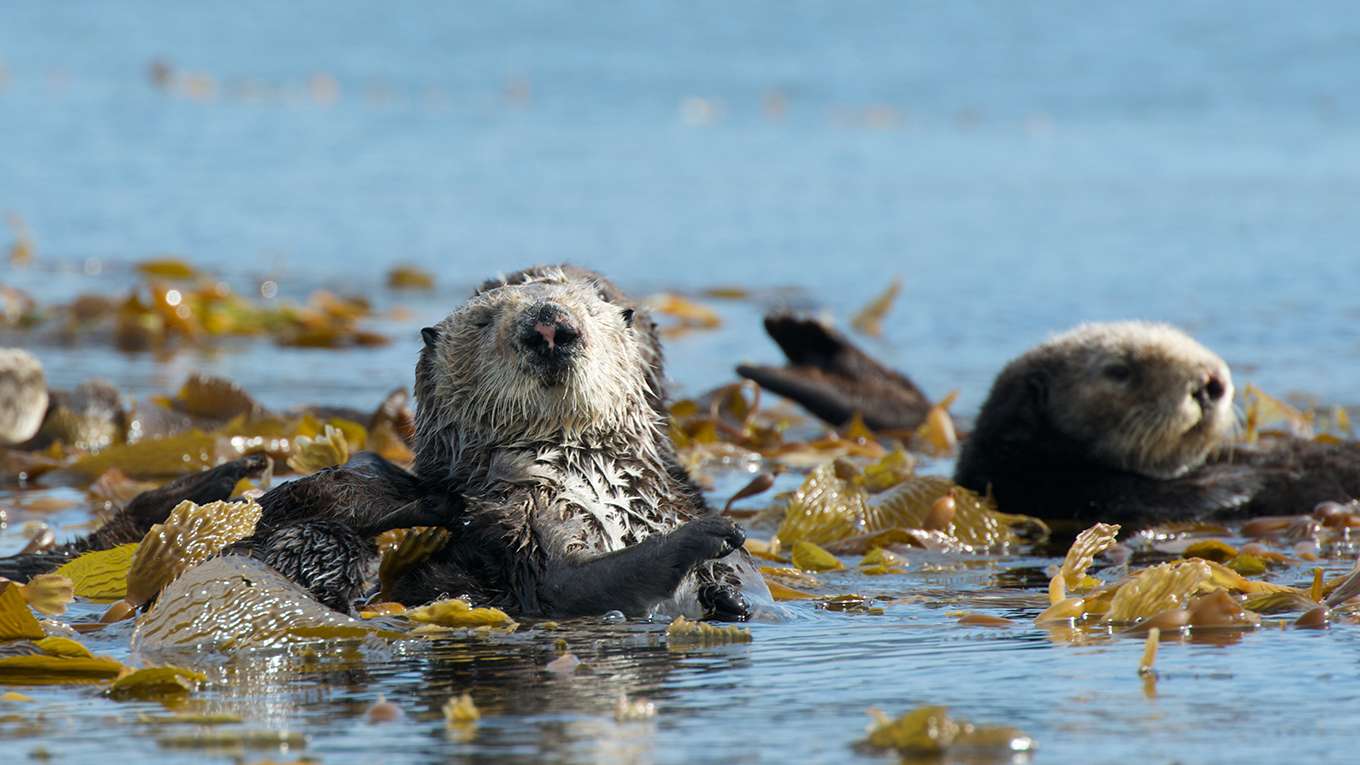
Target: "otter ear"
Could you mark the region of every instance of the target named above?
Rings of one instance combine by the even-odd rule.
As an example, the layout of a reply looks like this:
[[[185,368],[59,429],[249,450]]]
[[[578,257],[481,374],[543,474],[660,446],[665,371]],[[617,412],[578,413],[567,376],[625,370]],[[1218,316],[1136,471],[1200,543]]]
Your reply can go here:
[[[423,341],[426,348],[434,349],[440,336],[439,330],[434,327],[424,327],[421,331]]]

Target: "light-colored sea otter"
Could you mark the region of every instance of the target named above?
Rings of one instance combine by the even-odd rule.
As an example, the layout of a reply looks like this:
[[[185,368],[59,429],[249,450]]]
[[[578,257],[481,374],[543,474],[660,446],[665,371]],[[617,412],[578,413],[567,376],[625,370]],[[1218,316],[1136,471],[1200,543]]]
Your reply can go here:
[[[1222,359],[1173,326],[1144,322],[1085,324],[1037,346],[1010,362],[997,377],[957,461],[955,480],[969,489],[994,495],[1001,510],[1053,519],[1119,522],[1135,527],[1162,521],[1307,513],[1320,501],[1345,502],[1360,495],[1360,443],[1323,444],[1304,439],[1283,439],[1256,447],[1233,442],[1232,376]],[[841,336],[784,323],[781,346],[815,343],[824,358],[857,358],[864,355]],[[843,398],[893,382],[900,376],[874,373],[875,363],[858,363],[831,384],[845,391]],[[866,419],[885,421],[901,416],[893,399],[909,402],[917,392],[914,386],[902,386],[898,393],[858,397]],[[796,389],[784,394],[804,401]]]
[[[640,615],[666,600],[682,610],[738,620],[750,614],[742,587],[765,589],[742,547],[743,531],[708,508],[697,488],[678,464],[666,428],[660,349],[652,322],[639,307],[597,274],[571,267],[537,267],[483,285],[470,300],[441,323],[424,331],[425,345],[416,369],[416,474],[435,492],[460,497],[450,544],[430,562],[400,581],[398,599],[417,603],[442,594],[463,595],[527,613],[573,615],[617,610]]]

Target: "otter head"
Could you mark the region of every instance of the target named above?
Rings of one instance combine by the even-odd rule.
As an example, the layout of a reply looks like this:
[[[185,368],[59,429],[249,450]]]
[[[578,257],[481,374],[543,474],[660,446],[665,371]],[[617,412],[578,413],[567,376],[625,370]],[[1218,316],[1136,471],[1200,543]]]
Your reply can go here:
[[[424,451],[441,452],[436,459],[451,459],[459,452],[458,442],[501,443],[595,438],[621,432],[636,434],[655,429],[660,417],[651,403],[656,397],[653,338],[644,331],[635,306],[619,299],[582,269],[541,267],[482,285],[472,298],[442,322],[423,331],[424,345],[417,368],[417,439],[422,465],[430,459]]]
[[[1009,460],[1033,463],[1089,463],[1161,479],[1176,477],[1200,465],[1235,426],[1232,408],[1233,388],[1230,371],[1222,359],[1173,326],[1141,322],[1086,324],[1057,336],[1018,357],[1001,372],[980,414],[974,436],[978,443],[967,446],[958,466],[961,476],[976,470],[978,462],[997,461],[1003,452]],[[1005,445],[984,459],[981,453],[999,445]],[[971,483],[982,483],[978,476],[970,476]]]

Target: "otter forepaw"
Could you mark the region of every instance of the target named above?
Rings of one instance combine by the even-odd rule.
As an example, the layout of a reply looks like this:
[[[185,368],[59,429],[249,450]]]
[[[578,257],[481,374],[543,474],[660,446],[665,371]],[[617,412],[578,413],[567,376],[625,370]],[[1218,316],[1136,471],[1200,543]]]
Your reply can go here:
[[[750,606],[738,588],[725,584],[708,584],[700,587],[698,593],[698,600],[705,610],[707,618],[723,621],[732,621],[743,622],[748,621],[751,615]]]
[[[720,559],[741,548],[745,540],[745,534],[741,527],[726,518],[718,517],[711,517],[689,522],[677,532],[685,535],[696,548],[696,560]]]

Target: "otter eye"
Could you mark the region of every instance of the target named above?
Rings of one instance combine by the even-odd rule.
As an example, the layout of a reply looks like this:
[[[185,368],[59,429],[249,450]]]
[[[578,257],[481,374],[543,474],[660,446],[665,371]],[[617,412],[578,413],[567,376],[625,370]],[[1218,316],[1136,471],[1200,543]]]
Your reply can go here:
[[[633,321],[635,312],[633,308],[622,309],[622,316],[625,322],[629,327],[633,326]]]
[[[1116,363],[1105,366],[1102,372],[1106,378],[1116,382],[1125,382],[1132,376],[1132,369],[1126,364],[1120,363]]]

